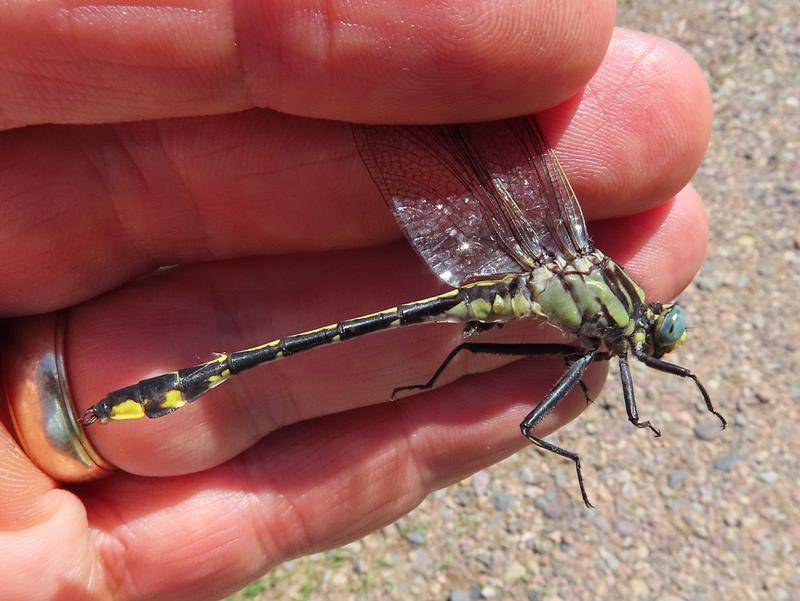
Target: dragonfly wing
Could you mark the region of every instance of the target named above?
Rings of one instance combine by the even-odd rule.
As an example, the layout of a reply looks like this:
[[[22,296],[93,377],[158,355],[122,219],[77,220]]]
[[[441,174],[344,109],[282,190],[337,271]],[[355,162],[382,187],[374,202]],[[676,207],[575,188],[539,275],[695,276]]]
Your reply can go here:
[[[408,239],[432,271],[450,285],[456,286],[467,280],[503,273],[525,272],[558,254],[577,255],[589,246],[581,210],[552,152],[533,121],[520,118],[481,124],[426,126],[353,126],[354,137],[362,159]]]
[[[466,125],[469,142],[480,162],[489,174],[493,191],[492,197],[507,220],[518,244],[539,263],[557,254],[569,259],[590,252],[593,248],[589,239],[584,218],[576,196],[563,171],[555,153],[549,145],[533,117],[521,117],[500,121]]]

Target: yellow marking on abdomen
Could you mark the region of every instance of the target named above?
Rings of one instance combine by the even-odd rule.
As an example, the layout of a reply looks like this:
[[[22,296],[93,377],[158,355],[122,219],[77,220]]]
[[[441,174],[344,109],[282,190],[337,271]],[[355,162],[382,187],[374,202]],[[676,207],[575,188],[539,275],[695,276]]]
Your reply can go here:
[[[183,395],[181,391],[173,389],[168,391],[165,395],[164,401],[161,404],[161,408],[166,409],[177,409],[187,404],[183,397]]]
[[[139,403],[132,399],[128,399],[112,407],[109,416],[111,420],[119,420],[138,419],[145,416],[144,408]]]

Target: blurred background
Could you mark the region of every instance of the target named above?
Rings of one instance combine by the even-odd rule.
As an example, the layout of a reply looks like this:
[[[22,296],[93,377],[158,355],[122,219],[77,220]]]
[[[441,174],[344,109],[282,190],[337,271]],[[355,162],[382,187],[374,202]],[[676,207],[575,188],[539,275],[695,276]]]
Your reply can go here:
[[[558,434],[558,442],[583,456],[590,494],[598,508],[589,512],[578,501],[572,466],[556,457],[528,449],[449,488],[434,493],[419,508],[396,523],[343,548],[288,562],[229,599],[339,600],[430,599],[442,600],[517,599],[543,601],[595,599],[690,601],[765,599],[779,601],[800,599],[800,339],[800,131],[800,5],[794,0],[651,0],[618,2],[618,25],[661,35],[682,45],[705,71],[713,93],[715,117],[709,153],[693,182],[707,203],[712,230],[709,252],[701,273],[680,297],[696,330],[678,358],[699,374],[730,425],[724,434],[683,379],[634,370],[641,406],[665,434],[661,440],[642,435],[628,424],[619,386],[607,386],[601,400],[614,406],[610,415],[595,406]]]

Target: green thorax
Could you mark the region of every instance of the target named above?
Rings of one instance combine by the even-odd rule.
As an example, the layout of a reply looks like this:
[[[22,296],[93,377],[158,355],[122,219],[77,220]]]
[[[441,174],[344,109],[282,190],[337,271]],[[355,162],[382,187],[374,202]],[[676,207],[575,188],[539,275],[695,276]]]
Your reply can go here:
[[[525,274],[505,276],[501,279],[481,281],[463,286],[460,291],[463,301],[446,313],[448,318],[466,321],[499,322],[522,317],[537,316],[575,336],[600,340],[609,344],[630,337],[636,328],[638,319],[646,308],[644,292],[619,265],[597,250],[569,261],[559,257]]]

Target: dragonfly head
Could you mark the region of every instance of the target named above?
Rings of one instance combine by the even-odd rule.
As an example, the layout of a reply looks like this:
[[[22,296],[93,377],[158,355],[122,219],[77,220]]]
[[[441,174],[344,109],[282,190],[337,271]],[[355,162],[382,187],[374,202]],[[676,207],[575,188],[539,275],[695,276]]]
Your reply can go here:
[[[670,352],[685,342],[688,336],[685,324],[684,312],[678,304],[674,303],[661,304],[656,302],[648,307],[652,317],[652,322],[646,337],[647,346],[651,347],[653,356],[660,357]]]

